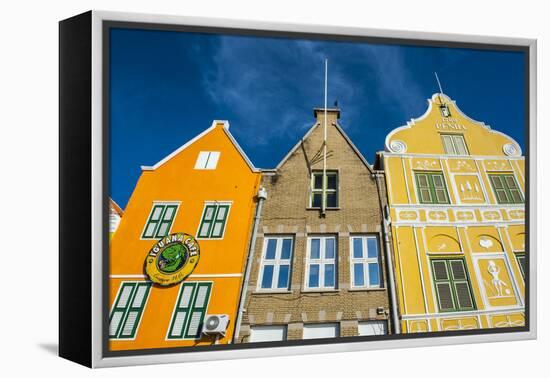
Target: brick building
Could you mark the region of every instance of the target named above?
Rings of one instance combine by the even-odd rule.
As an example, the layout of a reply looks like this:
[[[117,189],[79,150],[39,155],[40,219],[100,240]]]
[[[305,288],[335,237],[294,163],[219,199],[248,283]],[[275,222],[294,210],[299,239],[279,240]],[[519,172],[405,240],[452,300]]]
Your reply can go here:
[[[261,212],[256,239],[250,254],[249,278],[243,289],[241,322],[237,326],[235,342],[255,342],[381,334],[390,333],[390,306],[382,214],[386,199],[383,172],[375,172],[337,123],[340,113],[339,109],[327,109],[326,185],[323,192],[324,109],[313,109],[316,122],[275,169],[262,171],[262,185],[268,194]],[[323,197],[326,205],[323,212]]]

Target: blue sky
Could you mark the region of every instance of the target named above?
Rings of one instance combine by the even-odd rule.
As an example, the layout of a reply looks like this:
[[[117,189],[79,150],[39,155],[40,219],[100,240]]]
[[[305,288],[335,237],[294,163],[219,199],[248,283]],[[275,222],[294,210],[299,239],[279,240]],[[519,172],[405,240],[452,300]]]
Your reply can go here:
[[[214,119],[228,119],[232,133],[258,168],[273,168],[314,122],[312,108],[323,105],[324,59],[329,58],[329,106],[337,99],[341,112],[340,124],[371,164],[376,152],[384,149],[384,138],[391,130],[424,113],[427,106],[426,99],[438,90],[433,71],[438,73],[444,90],[467,115],[511,136],[524,148],[524,53],[466,49],[458,49],[278,38],[271,38],[127,29],[111,29],[110,58],[110,146],[111,152],[110,189],[112,198],[124,208],[141,173],[140,166],[154,164],[209,126]]]

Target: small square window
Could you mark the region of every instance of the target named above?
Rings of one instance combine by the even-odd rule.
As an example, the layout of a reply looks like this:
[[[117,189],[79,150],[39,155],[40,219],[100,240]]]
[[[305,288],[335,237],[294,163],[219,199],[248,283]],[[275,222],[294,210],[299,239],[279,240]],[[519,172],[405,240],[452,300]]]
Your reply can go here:
[[[442,117],[451,117],[451,113],[449,108],[448,105],[444,104],[442,105],[439,106],[439,107]]]
[[[332,171],[326,171],[325,188],[323,191],[323,171],[316,171],[312,173],[311,188],[310,207],[315,208],[321,208],[323,203],[323,193],[324,195],[324,202],[327,208],[337,208],[339,203],[338,198],[338,172]]]
[[[200,151],[194,168],[197,170],[212,170],[216,169],[218,161],[220,156],[220,152],[214,151]]]

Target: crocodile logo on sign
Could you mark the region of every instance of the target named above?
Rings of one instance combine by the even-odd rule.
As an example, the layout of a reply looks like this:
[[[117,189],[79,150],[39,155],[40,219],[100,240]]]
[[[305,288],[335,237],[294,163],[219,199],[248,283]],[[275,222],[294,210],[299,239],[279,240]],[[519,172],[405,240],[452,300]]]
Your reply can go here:
[[[153,245],[146,258],[145,263],[145,270],[150,280],[162,286],[169,286],[180,282],[190,275],[193,271],[198,263],[200,256],[200,248],[198,243],[194,237],[188,234],[182,233],[175,233],[164,237]]]

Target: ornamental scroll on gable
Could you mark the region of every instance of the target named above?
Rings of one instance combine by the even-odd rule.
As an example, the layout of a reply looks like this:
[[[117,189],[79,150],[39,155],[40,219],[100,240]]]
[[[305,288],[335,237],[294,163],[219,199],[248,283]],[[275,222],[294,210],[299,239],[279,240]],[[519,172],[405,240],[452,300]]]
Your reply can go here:
[[[386,136],[385,148],[387,152],[398,154],[430,154],[443,155],[447,154],[456,155],[499,156],[505,156],[514,157],[521,156],[522,152],[518,143],[508,136],[496,130],[482,122],[476,121],[469,117],[461,111],[453,100],[446,95],[436,92],[428,101],[428,107],[425,113],[418,118],[412,119],[404,126],[395,129]],[[454,148],[457,149],[450,154],[448,150]]]

